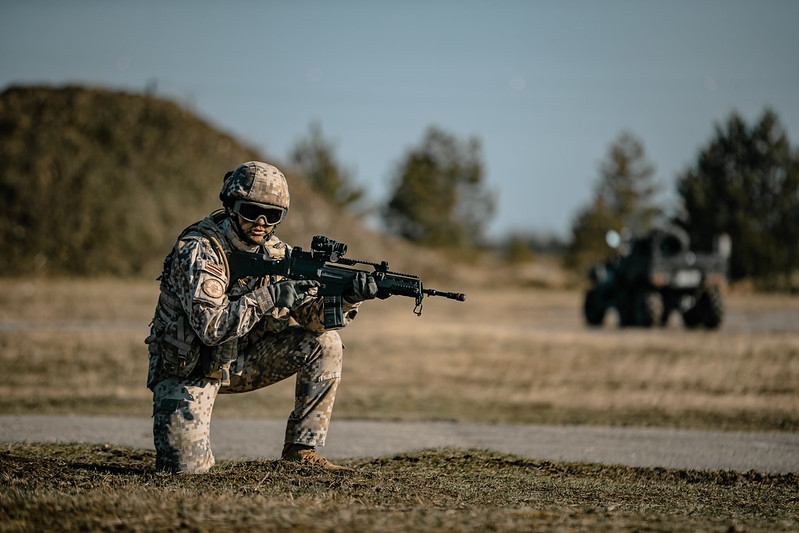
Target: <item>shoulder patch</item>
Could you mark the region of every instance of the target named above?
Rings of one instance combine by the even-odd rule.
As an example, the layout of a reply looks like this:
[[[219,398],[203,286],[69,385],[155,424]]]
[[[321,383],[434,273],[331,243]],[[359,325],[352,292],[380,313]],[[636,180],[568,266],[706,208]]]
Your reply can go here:
[[[212,298],[216,299],[220,298],[225,294],[225,290],[223,285],[221,281],[215,278],[210,278],[205,280],[202,284],[202,288],[203,292]]]

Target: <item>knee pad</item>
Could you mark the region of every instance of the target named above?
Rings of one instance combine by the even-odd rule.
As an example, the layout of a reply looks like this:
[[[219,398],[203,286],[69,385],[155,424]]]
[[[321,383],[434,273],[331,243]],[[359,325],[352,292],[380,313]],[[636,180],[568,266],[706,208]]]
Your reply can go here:
[[[153,431],[154,443],[156,451],[156,470],[177,473],[203,473],[214,465],[215,461],[210,444],[210,423],[217,385],[193,386],[175,379],[168,379],[156,386],[154,390]]]
[[[209,424],[197,419],[195,415],[186,409],[179,409],[171,412],[162,410],[154,413],[153,418],[153,429],[154,443],[156,450],[156,470],[174,473],[202,473],[208,471],[216,462],[210,446]]]

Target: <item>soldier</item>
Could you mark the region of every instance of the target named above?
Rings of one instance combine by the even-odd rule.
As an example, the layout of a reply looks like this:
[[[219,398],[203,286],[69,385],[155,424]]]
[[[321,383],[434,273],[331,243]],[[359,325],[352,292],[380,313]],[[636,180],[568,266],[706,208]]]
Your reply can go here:
[[[289,193],[286,178],[275,166],[252,160],[227,173],[219,196],[224,208],[185,229],[166,258],[160,279],[160,294],[148,338],[149,362],[148,388],[153,392],[153,428],[157,470],[179,473],[204,473],[216,463],[210,446],[209,431],[213,405],[218,394],[247,392],[267,386],[296,374],[295,405],[287,421],[282,459],[320,466],[330,470],[345,469],[318,455],[315,447],[324,445],[342,366],[342,343],[337,331],[324,329],[322,297],[316,296],[318,281],[282,279],[278,276],[248,277],[230,283],[226,255],[234,250],[256,251],[282,260],[288,247],[273,234],[289,209]],[[378,290],[374,278],[361,272],[343,296],[345,325],[353,320],[362,301],[374,298]]]

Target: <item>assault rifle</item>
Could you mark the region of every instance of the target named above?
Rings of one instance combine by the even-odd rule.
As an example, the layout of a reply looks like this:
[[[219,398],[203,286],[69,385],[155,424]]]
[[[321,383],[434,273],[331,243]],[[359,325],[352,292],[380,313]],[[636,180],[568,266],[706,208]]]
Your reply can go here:
[[[315,236],[312,240],[310,252],[298,247],[288,250],[284,259],[278,260],[271,259],[268,255],[250,252],[235,251],[228,255],[231,282],[247,276],[279,275],[296,280],[315,280],[321,283],[319,293],[324,299],[324,320],[326,329],[344,326],[342,303],[342,293],[351,286],[356,273],[365,271],[355,268],[358,264],[372,266],[374,271],[367,271],[376,281],[378,288],[378,297],[383,298],[393,295],[399,295],[415,298],[414,314],[421,315],[423,299],[425,295],[443,297],[459,301],[465,301],[465,293],[445,292],[424,288],[421,280],[418,276],[390,271],[386,260],[379,263],[346,258],[347,244],[322,236]]]

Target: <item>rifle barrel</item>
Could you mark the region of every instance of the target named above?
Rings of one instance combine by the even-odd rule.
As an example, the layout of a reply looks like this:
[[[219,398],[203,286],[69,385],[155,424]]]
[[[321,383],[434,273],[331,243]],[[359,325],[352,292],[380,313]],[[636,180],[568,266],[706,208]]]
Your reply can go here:
[[[434,289],[423,289],[423,293],[432,296],[439,296],[463,302],[467,299],[465,293],[451,292],[438,291]]]

